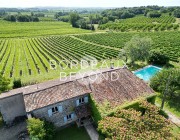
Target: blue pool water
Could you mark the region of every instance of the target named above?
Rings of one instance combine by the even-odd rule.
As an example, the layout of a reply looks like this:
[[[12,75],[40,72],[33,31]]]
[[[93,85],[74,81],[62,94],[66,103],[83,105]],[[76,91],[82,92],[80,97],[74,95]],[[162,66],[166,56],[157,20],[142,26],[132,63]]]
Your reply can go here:
[[[154,66],[150,66],[152,65],[148,66],[140,70],[134,72],[135,75],[140,78],[147,82],[151,79],[149,78],[152,78],[155,74],[161,70],[161,68]]]

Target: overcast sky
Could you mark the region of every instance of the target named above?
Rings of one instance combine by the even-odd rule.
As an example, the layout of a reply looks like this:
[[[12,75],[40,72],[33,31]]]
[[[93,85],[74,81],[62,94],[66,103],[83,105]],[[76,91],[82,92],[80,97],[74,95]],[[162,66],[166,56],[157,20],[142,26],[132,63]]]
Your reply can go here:
[[[166,6],[180,6],[180,0],[0,0],[0,7],[32,7],[43,6],[47,6],[66,7],[124,7],[141,6],[153,5]]]

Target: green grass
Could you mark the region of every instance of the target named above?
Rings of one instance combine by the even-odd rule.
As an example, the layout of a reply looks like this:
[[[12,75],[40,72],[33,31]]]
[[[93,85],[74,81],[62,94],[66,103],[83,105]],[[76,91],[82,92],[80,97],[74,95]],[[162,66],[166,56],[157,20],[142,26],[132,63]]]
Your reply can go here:
[[[179,127],[175,125],[173,125],[172,130],[173,131],[171,131],[174,137],[178,140],[180,137],[180,127]]]
[[[53,139],[54,140],[90,140],[90,138],[87,133],[85,129],[82,127],[78,128],[77,126],[73,125],[71,126],[70,126],[61,130],[58,131]]]
[[[175,116],[180,117],[180,103],[178,99],[173,99],[175,100],[166,100],[164,107],[165,108],[162,110],[166,110],[170,112],[175,115]],[[156,103],[159,107],[161,105],[162,101],[162,100],[159,94],[158,95],[156,98]]]
[[[46,21],[40,22],[12,22],[1,20],[0,21],[0,38],[15,37],[30,37],[39,36],[52,35],[56,35],[73,34],[87,33],[91,32],[91,31],[70,27],[72,26],[68,23],[55,21],[50,22]]]

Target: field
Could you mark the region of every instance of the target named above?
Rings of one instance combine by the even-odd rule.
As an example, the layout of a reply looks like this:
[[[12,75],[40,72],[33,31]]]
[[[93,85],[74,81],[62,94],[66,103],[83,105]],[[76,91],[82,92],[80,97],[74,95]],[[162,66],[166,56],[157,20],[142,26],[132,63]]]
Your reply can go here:
[[[173,62],[177,62],[177,61],[180,56],[180,31],[146,32],[120,32],[98,33],[87,30],[84,30],[76,28],[72,28],[69,23],[60,22],[56,21],[52,21],[52,16],[48,15],[48,18],[47,16],[41,19],[41,22],[11,22],[0,20],[0,71],[4,76],[12,79],[17,78],[21,78],[23,82],[27,84],[39,82],[59,77],[60,67],[62,71],[65,67],[67,72],[72,71],[70,65],[72,60],[80,61],[83,57],[89,55],[95,58],[99,61],[115,58],[116,59],[118,57],[119,51],[133,36],[138,35],[142,37],[146,36],[151,38],[153,41],[153,46],[156,50],[158,48],[167,54]],[[112,23],[115,24],[125,24],[127,25],[133,22],[132,26],[133,25],[140,24],[145,24],[147,25],[152,24],[158,26],[164,24],[171,24],[176,25],[173,17],[167,16],[163,16],[160,18],[146,18],[143,16],[137,16],[137,17],[124,20],[120,20],[119,23]],[[60,61],[60,66],[59,67],[54,70],[50,69],[50,60],[54,60],[58,65]],[[78,71],[79,69],[74,70]]]
[[[34,22],[10,22],[2,20],[0,20],[0,38],[15,37],[31,37],[38,36],[55,35],[73,34],[75,34],[88,33],[92,31],[84,30],[80,29],[71,27],[72,26],[68,23],[60,22],[56,21],[52,21]],[[44,19],[42,20],[48,20],[48,18]]]
[[[15,78],[20,77],[35,76],[41,74],[46,74],[53,70],[50,69],[50,63],[49,65],[50,60],[55,60],[58,64],[60,63],[61,68],[66,68],[66,67],[70,68],[71,61],[77,61],[79,62],[84,56],[89,55],[95,58],[100,61],[100,60],[110,58],[116,58],[118,55],[118,51],[110,48],[103,47],[99,45],[95,45],[87,43],[86,43],[71,36],[55,36],[51,37],[30,38],[24,39],[4,39],[0,40],[0,70],[5,77],[11,77]]]
[[[66,68],[67,72],[71,70],[70,65],[72,60],[79,61],[85,56],[89,55],[95,58],[99,61],[106,59],[113,58],[117,58],[120,50],[132,37],[136,35],[142,36],[147,36],[153,39],[153,46],[155,49],[159,48],[164,52],[170,57],[172,61],[176,62],[180,55],[180,32],[157,32],[155,33],[110,33],[92,34],[74,35],[58,36],[26,38],[12,38],[0,39],[0,70],[2,74],[6,77],[13,78],[17,78],[21,77],[21,79],[29,79],[24,81],[36,81],[36,79],[42,79],[37,81],[41,81],[54,78],[59,76],[59,72],[60,68]],[[55,60],[58,65],[60,62],[60,66],[55,70],[50,69],[50,60]]]

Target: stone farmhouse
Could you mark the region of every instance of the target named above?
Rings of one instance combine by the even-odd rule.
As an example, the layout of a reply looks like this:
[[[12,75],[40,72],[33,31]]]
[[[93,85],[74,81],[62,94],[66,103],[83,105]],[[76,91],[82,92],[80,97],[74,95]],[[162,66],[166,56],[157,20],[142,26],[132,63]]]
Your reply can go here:
[[[127,100],[131,101],[140,97],[145,97],[155,93],[143,80],[142,80],[135,76],[132,72],[125,68],[119,68],[115,69],[102,70],[94,74],[87,74],[83,76],[79,76],[69,77],[64,81],[56,80],[48,81],[43,83],[20,88],[9,91],[0,95],[0,111],[2,115],[3,119],[6,124],[10,124],[19,117],[25,116],[30,117],[43,118],[54,123],[58,127],[66,125],[76,121],[76,122],[91,115],[91,110],[88,105],[89,99],[89,95],[92,95],[95,101],[99,104],[103,103],[106,100],[114,105],[120,105]],[[93,83],[91,79],[96,79],[94,78],[98,77]]]

